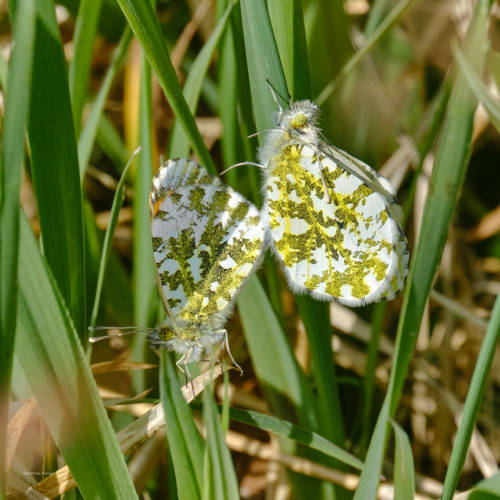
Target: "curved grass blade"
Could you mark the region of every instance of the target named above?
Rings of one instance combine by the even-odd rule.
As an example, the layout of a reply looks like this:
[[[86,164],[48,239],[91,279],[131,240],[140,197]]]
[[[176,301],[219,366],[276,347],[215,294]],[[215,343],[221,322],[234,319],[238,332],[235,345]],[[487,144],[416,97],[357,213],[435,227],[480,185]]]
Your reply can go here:
[[[100,301],[104,279],[107,267],[108,260],[111,248],[111,244],[115,228],[118,220],[119,212],[123,203],[123,192],[126,176],[131,163],[136,155],[140,152],[140,148],[135,150],[124,169],[116,190],[110,214],[109,224],[106,231],[102,250],[95,295],[91,317],[89,325],[94,326],[96,325],[97,317],[99,310]]]
[[[388,418],[394,414],[401,392],[421,321],[426,302],[436,270],[440,260],[457,197],[467,169],[472,128],[472,122],[475,105],[473,97],[463,76],[458,75],[448,105],[448,111],[437,154],[431,182],[433,187],[426,204],[419,238],[410,267],[397,334],[397,338],[388,390],[372,437],[359,485],[356,491],[355,500],[375,499],[387,438]],[[482,0],[476,5],[475,14],[470,25],[466,43],[466,54],[473,55],[475,68],[480,68],[484,61],[484,38],[486,34],[486,20],[489,12],[490,0]]]
[[[479,414],[480,406],[482,402],[487,380],[491,368],[494,355],[500,336],[500,294],[496,300],[484,339],[478,356],[469,388],[460,423],[452,450],[444,482],[442,499],[451,499],[459,479],[465,461],[471,438]]]
[[[150,62],[164,91],[168,101],[176,116],[180,121],[198,159],[214,175],[216,171],[214,164],[197,128],[194,119],[182,94],[174,69],[172,65],[158,21],[149,2],[141,0],[117,0]]]
[[[391,423],[393,427],[395,438],[394,480],[394,494],[395,498],[407,499],[411,499],[415,498],[415,487],[414,466],[411,445],[407,434],[396,422],[391,419]]]
[[[285,420],[253,411],[234,408],[230,408],[229,413],[231,419],[272,433],[279,436],[291,439],[333,458],[358,470],[362,470],[364,464],[361,460],[344,450],[322,436],[310,430]]]
[[[500,134],[500,103],[491,95],[486,86],[481,80],[476,72],[466,58],[462,51],[457,47],[454,48],[455,59],[460,69],[463,73],[468,84],[471,90],[484,107],[491,121]]]
[[[30,86],[34,45],[36,12],[33,0],[20,0],[17,7],[14,28],[14,44],[8,76],[8,85],[5,94],[5,119],[2,125],[0,185],[0,268],[1,281],[0,288],[0,496],[5,490],[5,472],[6,426],[8,418],[8,411],[12,362],[16,330],[18,291],[19,213],[21,175],[24,156],[24,139],[27,114],[30,97]]]
[[[39,403],[41,414],[70,469],[83,496],[87,498],[106,499],[137,498],[126,464],[101,400],[94,380],[72,323],[62,299],[41,255],[37,243],[25,217],[21,216],[19,279],[20,288],[18,324],[18,341],[16,345],[16,355]]]
[[[191,411],[179,388],[176,371],[170,355],[166,352],[161,352],[160,382],[160,393],[165,417],[167,438],[176,478],[177,492],[180,500],[201,499],[203,488],[203,466],[204,444],[200,435],[194,423]]]
[[[65,60],[53,5],[50,0],[37,0],[35,4],[37,12],[28,132],[31,155],[31,164],[38,209],[44,253],[63,298],[70,312],[76,329],[81,339],[85,339],[87,334],[86,327],[84,252],[81,194],[77,152],[69,94]]]
[[[220,39],[226,28],[228,19],[235,3],[231,3],[226,10],[218,22],[208,41],[205,44],[193,63],[190,70],[183,88],[183,94],[191,111],[194,116],[196,110],[201,92],[204,79],[208,70],[211,59]],[[188,139],[177,119],[171,133],[168,158],[189,157],[189,144]]]

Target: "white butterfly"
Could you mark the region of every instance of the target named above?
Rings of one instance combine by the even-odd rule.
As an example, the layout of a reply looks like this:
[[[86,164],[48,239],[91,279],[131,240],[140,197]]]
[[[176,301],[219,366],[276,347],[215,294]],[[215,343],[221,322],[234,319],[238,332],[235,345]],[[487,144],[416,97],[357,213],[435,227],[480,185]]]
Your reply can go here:
[[[403,288],[409,259],[407,244],[401,225],[401,209],[397,203],[392,185],[366,164],[323,140],[317,124],[319,108],[309,100],[292,103],[290,109],[277,113],[276,128],[267,131],[264,145],[259,152],[264,175],[262,216],[268,229],[272,248],[283,268],[289,284],[294,292],[309,292],[315,299],[336,301],[351,306],[360,306],[383,299],[391,299]]]
[[[263,257],[265,231],[258,209],[241,195],[207,172],[203,167],[188,159],[181,158],[166,161],[153,179],[150,197],[151,227],[154,259],[160,296],[167,315],[165,323],[158,328],[140,328],[130,327],[120,328],[124,331],[111,337],[135,333],[148,333],[148,340],[151,348],[174,351],[181,355],[176,365],[182,370],[189,363],[210,357],[218,346],[224,342],[234,364],[241,369],[231,356],[224,324],[232,309],[238,294]],[[91,337],[92,343],[108,337]],[[110,327],[98,327],[91,330],[107,329]]]
[[[241,195],[207,172],[203,167],[188,159],[182,158],[169,161],[162,166],[153,180],[150,202],[153,248],[160,295],[167,314],[166,323],[161,327],[153,330],[148,337],[151,346],[156,349],[172,350],[182,355],[177,366],[197,361],[212,354],[214,348],[225,340],[227,349],[227,333],[224,327],[225,320],[231,312],[237,295],[262,259],[265,232],[258,209]]]

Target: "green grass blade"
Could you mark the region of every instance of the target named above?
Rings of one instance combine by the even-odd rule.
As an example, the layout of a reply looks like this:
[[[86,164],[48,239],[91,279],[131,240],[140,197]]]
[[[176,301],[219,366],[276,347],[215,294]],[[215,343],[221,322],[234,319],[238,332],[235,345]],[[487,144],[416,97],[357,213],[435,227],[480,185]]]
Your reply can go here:
[[[332,332],[330,321],[328,304],[316,301],[306,296],[296,296],[296,301],[307,332],[311,353],[312,371],[318,394],[318,415],[320,419],[320,427],[325,436],[331,439],[338,444],[342,444],[344,437],[342,415],[340,411],[341,407],[336,380],[335,366],[331,346],[331,338]],[[300,2],[296,0],[292,1],[274,0],[268,3],[270,19],[273,24],[273,30],[287,82],[293,100],[310,97],[310,87],[304,24]]]
[[[451,499],[459,479],[463,467],[473,431],[476,424],[488,377],[497,345],[500,337],[500,296],[497,297],[493,310],[474,370],[472,378],[463,411],[458,431],[454,443],[445,478],[442,497],[444,500]]]
[[[131,31],[127,26],[119,44],[113,54],[111,62],[103,82],[95,100],[87,120],[84,126],[78,141],[78,154],[80,170],[80,179],[83,181],[94,143],[102,117],[104,108],[108,94],[117,71],[122,64],[132,37]]]
[[[111,210],[109,222],[105,235],[99,268],[96,289],[91,317],[89,325],[94,326],[96,325],[97,317],[99,310],[101,296],[105,274],[107,269],[107,265],[111,248],[112,239],[118,220],[119,212],[123,203],[123,192],[126,176],[131,163],[136,154],[140,152],[138,148],[133,154],[124,169],[115,193]]]
[[[131,325],[133,321],[133,300],[129,278],[117,256],[111,251],[109,258],[103,283],[102,301],[103,307],[108,315],[118,324]],[[103,241],[104,237],[98,229],[95,222],[94,213],[88,201],[84,204],[85,212],[85,226],[87,249],[87,272],[88,302],[93,304],[95,291],[97,283],[100,260],[102,253]],[[90,317],[91,311],[88,312]]]
[[[36,0],[37,19],[29,117],[28,135],[31,153],[31,163],[45,257],[71,314],[77,331],[82,339],[86,338],[83,223],[77,152],[70,102],[65,61],[53,4],[50,0]]]
[[[154,300],[158,297],[157,293],[153,254],[149,208],[149,199],[153,170],[153,165],[158,162],[153,157],[153,131],[152,94],[152,71],[144,53],[142,53],[139,109],[139,141],[142,146],[142,153],[136,163],[134,186],[133,221],[134,225],[133,244],[133,284],[134,306],[134,324],[142,326],[151,326],[155,309]],[[138,335],[133,339],[132,358],[137,361],[151,360],[155,357],[147,345],[147,338]],[[139,393],[147,388],[146,378],[150,375],[143,371],[138,371],[132,375],[134,390]]]
[[[161,354],[160,383],[160,393],[164,410],[166,426],[166,432],[176,478],[178,496],[180,500],[190,500],[201,499],[202,495],[204,443],[194,423],[191,411],[180,391],[175,367],[169,354],[164,351]]]
[[[305,426],[313,428],[317,427],[314,398],[303,373],[294,356],[278,321],[258,279],[253,276],[242,292],[238,301],[240,313],[254,367],[258,377],[264,384],[293,403],[298,415],[299,421]]]
[[[272,110],[278,111],[266,81],[270,82],[277,94],[282,107],[286,107],[288,103],[288,91],[282,66],[273,33],[265,1],[261,0],[240,0],[244,36],[253,108],[257,128],[259,131],[274,126]]]
[[[500,471],[492,476],[479,482],[472,490],[469,496],[468,495],[468,500],[496,500],[500,495]]]
[[[415,496],[415,479],[413,458],[410,441],[406,433],[395,421],[391,420],[395,437],[395,449],[394,472],[394,497],[404,499],[413,499]]]
[[[476,72],[466,58],[460,49],[456,46],[455,51],[455,59],[467,82],[470,88],[477,98],[482,104],[486,111],[491,121],[500,134],[500,103],[491,95],[486,86],[481,80]]]
[[[441,257],[458,193],[466,173],[472,129],[472,120],[475,107],[474,100],[464,78],[458,75],[448,105],[448,111],[437,154],[431,182],[433,188],[427,200],[418,242],[412,260],[403,302],[403,307],[398,327],[397,339],[389,385],[384,404],[380,412],[370,445],[358,488],[355,495],[355,500],[375,498],[379,476],[381,471],[387,433],[388,418],[393,415],[399,399],[427,299],[434,276]],[[466,54],[474,54],[474,67],[481,67],[484,60],[484,43],[486,20],[488,16],[490,0],[483,0],[477,4],[474,17],[471,24],[466,44]]]
[[[152,118],[152,105],[151,68],[143,53],[141,61],[141,82],[139,120],[139,139],[142,149],[141,155],[138,157],[134,183],[134,252],[133,279],[134,301],[134,320],[138,325],[145,326],[150,322],[151,299],[156,290],[155,277],[153,263],[153,253],[150,224],[149,201],[153,171],[153,165],[157,163],[153,157]]]
[[[183,96],[163,38],[159,24],[150,4],[141,0],[117,0],[150,62],[165,93],[166,97],[176,116],[180,121],[198,159],[209,171],[215,174],[216,169],[209,153],[196,126],[195,121]]]
[[[235,27],[235,18],[239,13],[239,9],[233,9],[229,20],[230,22],[221,38],[219,55],[218,74],[218,83],[221,95],[226,97],[219,100],[219,114],[223,128],[223,133],[221,139],[221,148],[224,168],[226,168],[240,161],[244,157],[242,135],[238,118],[238,105],[237,107],[239,84],[241,78],[239,60],[236,52]],[[236,170],[230,170],[226,176],[226,180],[229,185],[236,187],[235,183],[238,173]],[[229,0],[217,4],[219,8],[225,7]]]
[[[224,433],[222,429],[219,417],[211,390],[205,390],[203,398],[204,408],[203,414],[206,431],[206,444],[209,454],[212,476],[210,481],[213,492],[213,497],[218,500],[230,500],[239,498],[239,493],[238,484],[230,452],[227,446]]]
[[[21,365],[39,404],[41,414],[70,469],[84,498],[109,499],[137,498],[125,461],[108,418],[68,312],[40,252],[38,245],[26,219],[23,215],[20,222],[19,298],[18,337],[16,344],[16,356]]]
[[[191,111],[194,115],[197,107],[203,84],[211,59],[220,39],[226,28],[228,20],[234,5],[232,2],[221,17],[209,39],[205,44],[195,60],[190,70],[183,89],[183,94]],[[177,119],[171,133],[168,158],[189,157],[189,144],[188,139],[178,120]]]
[[[14,44],[8,76],[8,87],[5,96],[5,119],[3,124],[0,175],[0,273],[2,277],[0,287],[0,451],[0,497],[5,490],[5,472],[6,428],[8,411],[12,362],[16,329],[18,293],[19,208],[21,176],[24,154],[24,138],[28,107],[32,65],[36,12],[33,0],[20,0],[17,7],[14,28]]]
[[[331,457],[358,470],[362,470],[363,466],[363,462],[351,454],[347,452],[324,437],[310,430],[292,423],[288,421],[253,411],[234,408],[230,408],[229,413],[231,419],[272,433],[279,436],[291,439],[302,444]]]
[[[87,89],[89,78],[92,53],[102,2],[102,0],[82,0],[80,3],[76,20],[74,37],[73,41],[74,49],[74,55],[69,65],[69,81],[75,131],[79,134],[82,113],[87,93]]]
[[[273,0],[268,2],[269,16],[271,21],[276,42],[291,98],[295,101],[310,98],[311,94],[306,40],[304,22],[302,11],[301,0]]]

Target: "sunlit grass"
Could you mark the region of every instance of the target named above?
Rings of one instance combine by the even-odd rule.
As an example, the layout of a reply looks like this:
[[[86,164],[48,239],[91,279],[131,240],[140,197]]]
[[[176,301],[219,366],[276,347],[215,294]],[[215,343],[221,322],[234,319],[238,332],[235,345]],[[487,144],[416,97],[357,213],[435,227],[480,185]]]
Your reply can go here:
[[[500,79],[499,55],[487,47],[491,0],[478,0],[471,15],[459,17],[452,4],[436,10],[432,31],[428,24],[430,3],[421,1],[332,2],[328,0],[250,0],[210,2],[158,2],[156,8],[141,0],[81,1],[78,9],[55,8],[50,0],[21,0],[7,3],[18,12],[1,11],[2,47],[9,64],[0,59],[0,79],[3,95],[0,220],[0,314],[2,395],[10,394],[9,419],[5,397],[0,447],[6,450],[7,471],[1,488],[21,497],[30,485],[52,498],[76,486],[85,498],[215,498],[232,499],[250,490],[257,497],[281,486],[297,498],[376,498],[379,484],[390,498],[452,496],[456,490],[469,490],[493,472],[484,456],[498,460],[496,369],[494,358],[499,331],[497,294],[500,272],[497,173],[500,106],[493,90]],[[93,374],[86,355],[89,324],[153,327],[163,316],[154,281],[148,207],[151,177],[163,157],[193,154],[212,174],[240,161],[255,161],[262,135],[249,139],[247,135],[272,127],[276,107],[267,82],[274,88],[284,108],[291,99],[317,98],[322,107],[321,126],[329,140],[372,164],[394,183],[403,208],[412,261],[404,295],[389,303],[352,310],[290,293],[275,260],[270,255],[240,295],[237,311],[227,325],[232,352],[244,369],[243,378],[231,373],[223,419],[214,400],[223,400],[219,366],[187,385],[169,355],[154,356],[141,334],[130,341],[119,337],[95,347],[90,363],[111,359],[107,374]],[[259,171],[250,166],[232,170],[222,179],[261,206]],[[488,451],[473,450],[474,461],[464,462],[477,421]],[[500,495],[495,476],[477,487],[490,493]],[[129,172],[123,170],[136,146],[142,147]],[[271,480],[274,463],[289,472]],[[455,26],[458,39],[453,45],[449,25]],[[477,112],[479,99],[488,113]]]

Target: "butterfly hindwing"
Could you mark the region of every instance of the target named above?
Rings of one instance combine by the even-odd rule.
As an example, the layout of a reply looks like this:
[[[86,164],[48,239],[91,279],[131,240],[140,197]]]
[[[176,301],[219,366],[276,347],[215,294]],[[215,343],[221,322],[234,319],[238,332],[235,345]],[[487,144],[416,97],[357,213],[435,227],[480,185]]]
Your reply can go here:
[[[264,240],[264,230],[257,208],[238,193],[207,173],[204,168],[189,160],[169,160],[167,167],[162,167],[154,182],[151,199],[153,250],[159,281],[160,291],[174,317],[180,321],[200,322],[216,314],[225,317],[229,312],[236,295],[259,262]]]
[[[261,161],[266,167],[265,172],[263,216],[268,227],[272,247],[281,263],[290,286],[295,292],[307,292],[317,299],[338,301],[351,306],[358,306],[382,299],[392,299],[404,285],[408,262],[407,243],[400,225],[401,210],[395,199],[394,191],[389,182],[364,163],[323,140],[320,131],[315,125],[318,112],[317,106],[308,100],[292,104],[291,109],[278,115],[277,128],[269,132],[264,146],[260,152]]]

